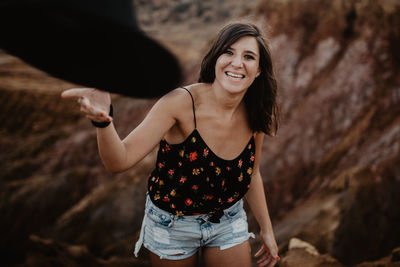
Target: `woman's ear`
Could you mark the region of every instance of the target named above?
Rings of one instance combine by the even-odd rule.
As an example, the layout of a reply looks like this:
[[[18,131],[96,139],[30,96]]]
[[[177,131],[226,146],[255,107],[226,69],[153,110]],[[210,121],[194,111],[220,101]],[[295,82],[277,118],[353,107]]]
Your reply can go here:
[[[261,70],[259,68],[258,71],[255,78],[256,78],[261,74]]]

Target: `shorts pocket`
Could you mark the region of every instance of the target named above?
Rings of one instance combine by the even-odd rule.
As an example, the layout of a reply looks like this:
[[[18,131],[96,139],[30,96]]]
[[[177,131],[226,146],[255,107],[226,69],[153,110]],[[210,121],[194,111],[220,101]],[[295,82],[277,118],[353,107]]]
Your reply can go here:
[[[231,211],[227,211],[226,214],[229,218],[233,218],[234,217],[239,213],[240,213],[241,209],[235,209]]]
[[[158,224],[167,227],[171,227],[173,223],[173,221],[172,217],[166,214],[160,213],[155,210],[150,208],[146,213],[146,216],[152,221],[156,224]]]
[[[235,219],[239,217],[243,217],[242,216],[246,217],[246,214],[243,208],[241,207],[237,207],[237,208],[225,212],[225,216],[229,219]]]

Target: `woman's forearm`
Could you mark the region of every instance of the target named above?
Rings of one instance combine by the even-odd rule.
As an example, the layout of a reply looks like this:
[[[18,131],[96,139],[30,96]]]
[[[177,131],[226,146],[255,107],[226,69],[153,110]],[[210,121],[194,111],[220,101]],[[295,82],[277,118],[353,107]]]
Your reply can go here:
[[[259,172],[255,172],[252,178],[251,186],[249,190],[246,195],[246,199],[248,204],[256,219],[260,227],[261,231],[273,234],[272,226],[269,214],[265,196],[264,188],[261,176]]]
[[[111,172],[120,172],[128,168],[124,165],[126,165],[126,151],[124,143],[121,140],[112,122],[108,127],[102,128],[97,128],[97,138],[99,153],[103,163],[107,170]]]

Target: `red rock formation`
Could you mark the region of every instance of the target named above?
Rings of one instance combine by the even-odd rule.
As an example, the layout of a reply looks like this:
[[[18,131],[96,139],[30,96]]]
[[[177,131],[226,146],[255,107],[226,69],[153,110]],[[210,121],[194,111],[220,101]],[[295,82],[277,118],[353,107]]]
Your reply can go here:
[[[393,48],[399,41],[400,5],[389,1],[374,2],[340,1],[323,2],[319,1],[290,1],[282,3],[275,1],[260,2],[259,14],[269,20],[272,31],[271,44],[281,86],[282,111],[285,117],[284,124],[276,138],[267,138],[264,147],[265,154],[262,166],[273,218],[284,218],[277,224],[278,240],[285,243],[290,236],[298,235],[318,246],[320,250],[330,253],[346,264],[350,264],[381,257],[400,244],[400,233],[395,223],[400,220],[399,197],[400,181],[399,172],[400,120],[399,89],[400,81],[398,73],[399,55]],[[295,209],[288,214],[287,209]]]

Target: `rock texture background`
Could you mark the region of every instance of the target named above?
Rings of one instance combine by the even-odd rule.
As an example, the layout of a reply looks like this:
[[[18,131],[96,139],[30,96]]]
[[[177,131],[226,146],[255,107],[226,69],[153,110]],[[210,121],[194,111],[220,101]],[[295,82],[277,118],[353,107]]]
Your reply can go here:
[[[261,168],[270,210],[282,258],[279,266],[400,266],[400,103],[400,2],[388,0],[373,1],[363,0],[255,0],[251,1],[207,0],[142,1],[136,0],[137,12],[142,28],[152,36],[162,42],[178,56],[186,72],[186,83],[195,81],[199,71],[199,61],[218,29],[229,20],[247,16],[264,25],[271,47],[280,88],[282,123],[277,137],[265,137]],[[142,218],[147,175],[154,164],[155,154],[150,154],[137,166],[124,173],[113,175],[106,172],[97,154],[95,131],[85,119],[80,119],[76,103],[59,99],[60,92],[75,85],[57,80],[0,51],[0,168],[0,237],[1,264],[5,266],[149,266],[148,256],[143,249],[138,259],[132,257],[134,243],[138,237]],[[140,122],[155,101],[113,97],[116,110],[115,123],[122,138]],[[255,219],[249,214],[250,229],[257,232]],[[257,239],[250,241],[254,252],[260,244]]]

